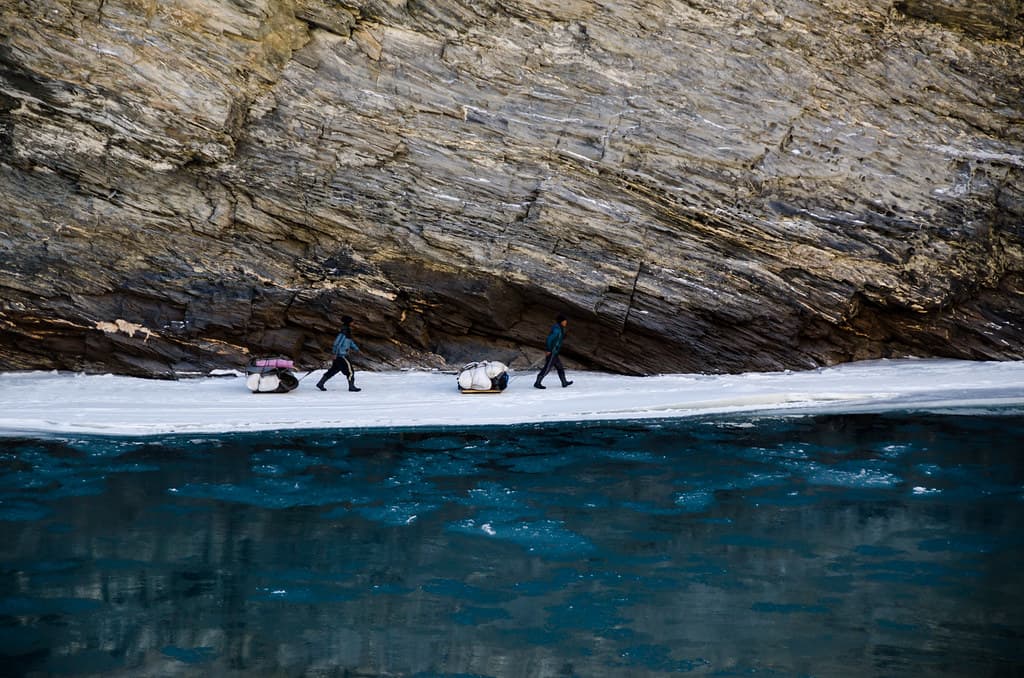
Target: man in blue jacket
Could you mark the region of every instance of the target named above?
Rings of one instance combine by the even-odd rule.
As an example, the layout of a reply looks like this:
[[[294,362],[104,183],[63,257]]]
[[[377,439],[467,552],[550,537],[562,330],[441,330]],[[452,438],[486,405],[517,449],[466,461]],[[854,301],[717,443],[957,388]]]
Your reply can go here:
[[[559,358],[559,354],[565,337],[567,322],[566,315],[560,314],[556,318],[556,322],[552,327],[546,341],[546,359],[544,365],[538,375],[534,384],[535,388],[542,389],[547,388],[542,385],[542,381],[552,368],[556,370],[561,382],[562,387],[567,387],[574,382],[566,379],[564,368]]]
[[[322,391],[326,391],[325,383],[340,371],[348,378],[348,390],[355,392],[362,391],[356,387],[354,381],[354,370],[346,356],[349,350],[358,352],[359,348],[351,338],[351,324],[354,320],[345,314],[342,318],[342,327],[334,342],[332,347],[333,361],[331,366],[315,386]]]

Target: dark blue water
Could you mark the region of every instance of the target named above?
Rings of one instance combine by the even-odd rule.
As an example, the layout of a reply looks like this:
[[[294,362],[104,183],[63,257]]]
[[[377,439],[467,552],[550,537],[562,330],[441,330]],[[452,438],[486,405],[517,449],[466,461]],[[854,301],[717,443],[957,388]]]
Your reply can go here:
[[[474,429],[465,431],[287,433],[146,439],[0,439],[0,672],[8,675],[543,676],[660,676],[678,673],[718,676],[1011,676],[1024,671],[1024,417],[893,414]]]

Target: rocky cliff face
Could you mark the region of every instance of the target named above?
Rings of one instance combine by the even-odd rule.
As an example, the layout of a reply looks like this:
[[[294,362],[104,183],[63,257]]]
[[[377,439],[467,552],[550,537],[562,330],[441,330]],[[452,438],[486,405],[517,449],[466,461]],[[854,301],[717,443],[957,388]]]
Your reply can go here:
[[[341,314],[354,315],[366,366],[440,366],[483,357],[531,363],[556,312],[571,316],[567,356],[585,366],[632,373],[802,368],[848,360],[912,354],[984,359],[1024,359],[1024,4],[1016,0],[650,0],[565,0],[0,0],[0,369],[61,368],[157,375],[242,364],[249,354],[284,353],[312,366],[325,357]]]

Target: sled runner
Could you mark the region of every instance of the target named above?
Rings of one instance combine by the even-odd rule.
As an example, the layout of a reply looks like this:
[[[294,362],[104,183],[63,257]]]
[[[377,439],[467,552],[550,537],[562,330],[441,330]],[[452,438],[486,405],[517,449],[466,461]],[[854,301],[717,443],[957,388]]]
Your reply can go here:
[[[282,393],[291,391],[298,387],[299,380],[294,373],[294,363],[290,360],[279,358],[251,359],[246,368],[246,385],[253,393]]]
[[[508,386],[509,380],[508,368],[505,364],[495,361],[481,361],[469,363],[462,367],[458,374],[457,381],[459,391],[464,394],[481,393],[500,393]]]

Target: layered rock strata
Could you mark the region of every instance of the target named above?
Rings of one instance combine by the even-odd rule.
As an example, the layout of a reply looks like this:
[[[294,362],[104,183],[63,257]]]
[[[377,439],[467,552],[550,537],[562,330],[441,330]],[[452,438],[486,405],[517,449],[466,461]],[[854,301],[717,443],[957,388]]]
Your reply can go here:
[[[980,3],[957,0],[689,0],[540,2],[536,0],[3,0],[0,4],[0,347],[0,369],[71,369],[162,376],[240,365],[252,354],[282,353],[312,366],[325,359],[341,314],[354,315],[365,367],[444,366],[487,357],[523,368],[535,360],[555,312],[571,316],[567,356],[579,365],[627,373],[771,370],[902,355],[1024,359],[1024,5],[1015,0]]]

